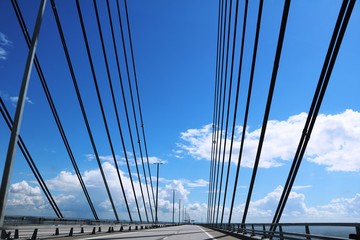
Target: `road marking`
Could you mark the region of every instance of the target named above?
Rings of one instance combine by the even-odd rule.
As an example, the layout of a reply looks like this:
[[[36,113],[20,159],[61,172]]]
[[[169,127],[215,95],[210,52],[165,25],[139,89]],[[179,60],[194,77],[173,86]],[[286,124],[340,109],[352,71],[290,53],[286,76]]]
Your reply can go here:
[[[107,234],[106,237],[116,237],[118,235],[124,236],[125,235],[135,234],[137,232],[133,232],[129,233],[121,233]],[[86,240],[91,239],[100,239],[98,238],[104,239],[104,235],[100,236],[92,237],[85,238]]]
[[[204,232],[210,239],[216,240],[216,238],[214,237],[206,231],[199,226],[197,226],[200,230]]]

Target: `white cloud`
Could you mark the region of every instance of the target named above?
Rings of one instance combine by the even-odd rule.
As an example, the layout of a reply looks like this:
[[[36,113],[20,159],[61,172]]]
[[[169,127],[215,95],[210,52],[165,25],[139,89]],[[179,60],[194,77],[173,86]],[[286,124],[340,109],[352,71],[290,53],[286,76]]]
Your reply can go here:
[[[0,59],[5,60],[7,59],[7,52],[4,48],[0,47]]]
[[[104,161],[106,161],[112,163],[114,160],[113,155],[106,155],[102,156],[99,156],[99,160]],[[90,161],[95,160],[96,158],[94,154],[85,154],[85,157]],[[117,160],[120,159],[120,156],[116,155],[115,156],[115,157]]]
[[[190,187],[204,187],[208,186],[208,181],[207,181],[203,179],[199,179],[192,182],[189,182],[187,185]]]
[[[29,185],[26,181],[20,181],[22,182],[15,183],[10,186],[9,197],[7,203],[7,207],[10,211],[12,210],[14,211],[27,209],[31,211],[34,211],[43,209],[48,207],[47,203],[43,197],[40,188],[37,186],[33,187]]]
[[[188,200],[188,196],[190,193],[186,188],[183,180],[179,180],[173,179],[175,180],[169,180],[169,183],[165,185],[165,187],[161,189],[161,194],[162,198],[173,201],[172,200],[172,195],[173,190],[175,190],[176,198],[182,199],[182,201],[186,201]]]
[[[358,147],[360,143],[360,113],[352,110],[346,110],[345,112],[333,115],[319,115],[312,133],[304,158],[309,161],[320,165],[324,165],[328,171],[360,171],[360,148]],[[293,159],[307,116],[304,112],[282,121],[274,120],[270,120],[268,124],[259,165],[259,167],[266,168],[282,166]],[[195,159],[203,159],[210,160],[212,140],[212,125],[208,124],[199,129],[190,129],[180,134],[183,142],[178,144],[178,147]],[[245,140],[241,164],[244,167],[252,168],[257,150],[261,128],[256,129],[251,131],[249,127],[245,134]],[[233,163],[237,164],[239,152],[241,135],[241,126],[237,126],[237,130],[234,137],[232,154],[231,159]],[[226,162],[229,157],[229,145],[230,139],[227,139]]]
[[[327,171],[360,171],[360,150],[359,146],[360,140],[360,113],[352,110],[347,110],[341,114],[331,115],[319,115],[310,140],[308,149],[307,150],[308,160],[317,164],[326,166]]]
[[[331,200],[328,204],[317,206],[308,206],[306,202],[306,195],[295,191],[298,189],[310,188],[312,186],[296,186],[291,192],[281,219],[282,222],[300,222],[309,221],[313,222],[350,221],[356,221],[360,216],[360,192],[350,198],[339,198]],[[159,218],[168,220],[172,219],[173,207],[173,190],[175,190],[175,200],[174,204],[176,215],[176,222],[178,219],[179,199],[180,199],[182,208],[185,207],[190,218],[197,221],[206,220],[207,210],[207,204],[203,203],[189,203],[188,199],[190,192],[186,187],[190,181],[186,180],[168,180],[168,184],[159,188],[159,203],[158,214]],[[91,218],[88,207],[82,193],[81,189],[75,188],[71,188],[71,183],[75,184],[77,181],[74,174],[63,171],[56,177],[47,181],[55,199],[62,212],[72,217],[87,217]],[[7,209],[9,214],[20,213],[24,211],[30,215],[49,215],[51,211],[46,199],[42,195],[40,188],[37,186],[31,186],[27,181],[22,181],[11,185]],[[273,191],[258,199],[254,199],[250,203],[247,222],[267,222],[271,221],[283,190],[283,186],[278,186]],[[84,180],[87,186],[91,186],[90,194],[95,205],[102,218],[113,218],[112,208],[109,200],[105,192],[100,174],[98,170],[84,172]],[[120,191],[115,169],[111,164],[104,162],[103,166],[108,178],[108,181],[116,207],[122,217],[127,215],[124,208],[124,201]],[[129,179],[121,175],[122,177],[133,218],[137,219],[137,212],[134,200]],[[234,206],[232,221],[237,222],[241,221],[244,207],[244,203]],[[138,182],[134,182],[142,215],[144,217],[144,212],[142,199],[140,193]],[[224,221],[227,221],[229,214],[229,209],[225,207]],[[148,213],[150,218],[150,210],[148,207]],[[147,196],[145,200],[148,205]],[[142,186],[145,192],[145,185]],[[152,204],[153,209],[156,207]],[[66,183],[62,183],[65,179]]]
[[[13,96],[9,97],[10,100],[11,101],[13,106],[16,106],[19,98],[18,96]],[[31,104],[33,104],[35,103],[31,100],[29,99],[31,98],[27,97],[26,96],[25,101]]]
[[[310,185],[306,185],[302,186],[293,186],[292,189],[296,190],[305,189],[312,188],[312,186]]]
[[[193,203],[187,205],[187,218],[191,220],[195,220],[195,222],[202,222],[206,221],[207,208],[207,204],[203,203]]]
[[[166,161],[154,156],[149,156],[147,159],[145,155],[144,157],[143,155],[143,160],[145,165],[147,165],[147,160],[149,161],[149,164],[158,163],[158,162],[167,163],[167,161]],[[100,155],[99,158],[100,161],[106,162],[113,163],[114,161],[113,155]],[[115,156],[118,166],[125,166],[126,164],[126,158],[122,156],[116,154]],[[133,155],[128,153],[127,155],[130,167],[131,166],[135,166],[135,160],[133,157]],[[96,159],[95,155],[91,153],[89,154],[85,154],[85,156],[88,161],[92,161]],[[140,157],[137,157],[137,165],[142,165],[142,161]]]
[[[70,172],[65,171],[61,171],[56,177],[47,181],[46,182],[49,189],[54,189],[52,190],[71,192],[80,190],[80,184],[78,179],[76,175]]]
[[[40,195],[40,188],[38,187],[32,187],[25,181],[21,181],[23,182],[16,183],[11,185],[10,192],[14,194],[19,194],[19,193],[28,195],[29,196],[36,196]]]
[[[12,43],[7,37],[6,35],[1,32],[0,33],[0,45],[5,46],[11,45]]]
[[[185,132],[181,133],[181,139],[182,139],[187,143],[185,144],[178,144],[178,146],[184,150],[196,159],[209,159],[211,153],[212,133],[212,124],[204,125],[202,129],[190,129]]]
[[[353,198],[340,198],[331,200],[329,204],[317,206],[308,206],[306,200],[306,195],[295,191],[292,191],[289,196],[287,203],[281,218],[281,222],[357,222],[360,216],[360,193],[357,193]],[[273,191],[268,193],[263,197],[259,199],[255,199],[250,203],[247,218],[247,222],[271,222],[283,190],[283,186],[278,186]],[[191,219],[197,219],[197,221],[205,220],[207,215],[207,205],[203,203],[186,204]],[[241,222],[243,214],[245,203],[237,205],[233,208],[232,222]],[[223,222],[227,222],[229,217],[229,208],[225,207]],[[220,206],[218,221],[220,222],[222,206]]]
[[[7,59],[8,51],[3,47],[11,46],[12,42],[8,39],[6,35],[1,32],[0,33],[0,58],[1,60],[5,60]]]
[[[61,210],[66,217],[92,217],[88,204],[80,186],[78,178],[74,173],[67,171],[61,171],[58,175],[53,178],[46,180],[48,187]],[[11,185],[11,197],[9,201],[11,208],[9,214],[17,212],[17,208],[22,206],[21,210],[28,209],[29,215],[46,215],[53,214],[47,203],[47,200],[43,197],[39,187],[32,187],[25,181]],[[182,204],[187,203],[190,192],[187,188],[192,184],[201,185],[206,183],[200,179],[193,182],[186,180],[175,180],[162,179],[162,184],[159,188],[159,217],[170,219],[172,213],[173,189],[175,190],[176,202],[178,208],[178,199],[181,199]],[[82,175],[85,184],[100,218],[114,218],[111,204],[105,189],[101,174],[98,169],[86,170]],[[102,165],[110,191],[119,215],[123,219],[128,217],[125,207],[123,195],[117,173],[114,165],[106,161]],[[138,219],[137,209],[130,179],[120,170],[120,174],[129,206],[131,210],[134,220]],[[142,217],[145,218],[145,210],[138,180],[133,179],[134,186]],[[147,188],[143,180],[142,185],[146,206],[150,218],[150,211],[147,193]],[[150,181],[148,186],[150,194],[150,200],[152,201],[152,195]],[[40,212],[46,206],[47,214]],[[151,202],[153,209],[155,205]],[[155,186],[153,183],[155,193]],[[31,204],[32,208],[29,208]]]
[[[332,213],[334,212],[345,218],[347,216],[350,218],[359,218],[360,212],[360,193],[358,193],[352,198],[340,198],[334,199],[327,205],[320,206],[320,209],[324,211]]]

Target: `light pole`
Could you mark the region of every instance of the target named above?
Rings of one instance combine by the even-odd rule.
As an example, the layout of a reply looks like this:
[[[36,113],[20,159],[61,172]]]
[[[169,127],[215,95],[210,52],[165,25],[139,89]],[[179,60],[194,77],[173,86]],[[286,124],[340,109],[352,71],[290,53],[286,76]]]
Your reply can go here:
[[[155,224],[158,224],[157,209],[158,211],[158,187],[159,171],[159,165],[163,163],[161,162],[157,162],[159,163],[153,163],[157,165],[157,180],[156,193],[156,197],[155,212]]]
[[[180,226],[181,216],[181,199],[179,199],[179,224]]]
[[[175,189],[173,189],[173,212],[172,221],[174,226],[174,220],[175,206],[174,204],[176,203],[174,203],[175,199]]]
[[[184,217],[183,217],[185,224],[187,219],[185,218],[187,218],[186,213],[186,209],[184,205]]]

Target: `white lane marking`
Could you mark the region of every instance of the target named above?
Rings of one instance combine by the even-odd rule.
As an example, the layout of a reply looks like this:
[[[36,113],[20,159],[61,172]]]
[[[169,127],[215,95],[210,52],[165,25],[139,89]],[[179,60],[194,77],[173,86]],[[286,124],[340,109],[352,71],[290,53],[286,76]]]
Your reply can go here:
[[[204,232],[208,237],[214,240],[215,240],[217,239],[203,229],[199,226],[197,226],[200,230]]]
[[[123,236],[125,235],[129,235],[134,234],[137,232],[133,232],[129,233],[117,233],[104,235],[93,237],[84,238],[87,240],[90,239],[97,239],[101,238],[104,239],[104,237],[110,237],[108,238],[117,237],[119,235]]]

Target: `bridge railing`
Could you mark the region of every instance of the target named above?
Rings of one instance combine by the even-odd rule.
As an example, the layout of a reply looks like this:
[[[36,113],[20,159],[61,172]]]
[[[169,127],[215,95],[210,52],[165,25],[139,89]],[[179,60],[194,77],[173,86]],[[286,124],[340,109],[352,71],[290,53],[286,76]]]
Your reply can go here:
[[[64,219],[43,217],[19,216],[6,216],[5,219],[3,228],[0,228],[0,239],[30,239],[34,240],[46,238],[62,237],[83,236],[89,235],[128,231],[134,231],[152,228],[171,226],[171,224],[161,222],[160,224],[147,223],[143,223],[136,221],[131,222],[124,220],[125,221],[105,220],[73,219]]]
[[[327,239],[331,240],[340,239],[360,239],[360,223],[281,223],[277,224],[265,223],[253,223],[241,224],[235,223],[233,224],[208,224],[207,227],[217,230],[223,231],[237,235],[241,235],[247,237],[260,237],[263,239],[278,239],[282,240],[291,239]]]
[[[65,225],[82,225],[80,224],[88,225],[109,224],[131,224],[130,222],[125,220],[122,221],[108,220],[107,219],[101,220],[82,219],[70,218],[63,219],[46,217],[23,216],[6,216],[4,221],[4,225],[6,226],[15,225],[38,225],[36,224],[43,225],[54,225],[58,224]],[[131,223],[134,224],[140,224],[140,222],[135,221]]]

